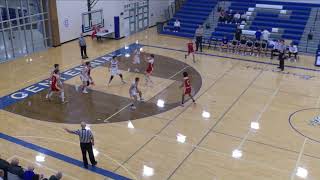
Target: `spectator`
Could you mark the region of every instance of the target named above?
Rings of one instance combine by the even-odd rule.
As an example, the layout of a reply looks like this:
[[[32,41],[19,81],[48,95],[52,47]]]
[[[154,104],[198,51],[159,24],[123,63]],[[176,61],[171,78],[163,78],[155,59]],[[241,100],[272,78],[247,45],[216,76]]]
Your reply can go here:
[[[241,30],[240,26],[238,26],[235,33],[235,39],[238,41],[240,41],[242,32],[242,28]]]
[[[0,170],[1,168],[4,172],[4,178],[2,179],[7,179],[7,171],[10,165],[7,161],[0,158]]]
[[[202,25],[199,25],[199,26],[196,30],[195,34],[196,38],[196,51],[198,51],[199,47],[201,52],[202,52],[202,41],[204,33],[204,29]]]
[[[49,179],[50,180],[60,180],[62,177],[63,176],[61,172],[57,172],[56,174],[51,176]]]
[[[294,61],[298,60],[297,59],[298,52],[298,48],[297,45],[296,45],[293,43],[291,43],[289,47],[289,59],[292,60],[291,57],[293,53],[294,57]]]
[[[226,15],[226,19],[227,23],[231,24],[233,20],[233,11],[231,8]]]
[[[12,159],[12,160],[8,169],[8,173],[9,172],[12,174],[16,175],[22,179],[23,179],[24,173],[24,171],[22,167],[20,166],[19,165],[19,160],[16,158]]]
[[[235,13],[237,14],[234,14],[233,18],[233,22],[237,24],[241,22],[240,21],[241,16],[239,12]]]
[[[246,22],[247,20],[247,16],[246,12],[242,14],[240,20],[241,18],[241,22],[244,21]]]
[[[258,41],[262,40],[261,39],[262,34],[260,30],[257,30],[255,34],[257,42]]]
[[[278,53],[279,51],[279,43],[276,39],[275,41],[270,42],[271,47],[273,44],[273,50],[271,52],[271,59],[273,59],[274,55],[274,53]]]
[[[177,18],[176,21],[174,23],[174,32],[179,32],[181,27],[181,23],[180,22]]]
[[[86,50],[86,42],[84,36],[83,38],[83,33],[81,33],[79,39],[79,44],[81,52],[81,55],[82,59],[88,58]]]
[[[26,171],[25,171],[23,176],[23,180],[33,180],[35,178],[34,167],[32,166],[28,166]]]
[[[0,180],[4,180],[4,170],[0,169]]]
[[[224,10],[223,9],[220,13],[219,20],[220,23],[225,23],[226,19],[225,15],[226,17],[226,14]]]
[[[269,38],[271,33],[266,29],[265,28],[262,32],[262,40],[266,41],[267,43],[269,40]]]

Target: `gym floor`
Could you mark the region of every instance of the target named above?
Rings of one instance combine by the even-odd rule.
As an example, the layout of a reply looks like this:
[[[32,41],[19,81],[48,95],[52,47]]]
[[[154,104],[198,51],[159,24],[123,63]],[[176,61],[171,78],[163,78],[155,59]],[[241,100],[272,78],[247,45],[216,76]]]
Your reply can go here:
[[[165,179],[238,180],[301,179],[295,173],[302,168],[308,171],[307,179],[319,179],[320,157],[318,153],[320,149],[318,127],[309,125],[309,121],[320,114],[320,86],[319,71],[314,65],[314,58],[300,55],[300,62],[286,62],[287,67],[284,72],[279,72],[276,67],[277,61],[267,58],[247,57],[205,49],[203,54],[196,54],[196,63],[193,63],[191,57],[184,59],[187,40],[168,36],[157,35],[155,27],[120,40],[107,40],[100,42],[87,38],[89,60],[93,60],[138,41],[143,47],[143,55],[156,54],[156,60],[153,86],[140,85],[146,101],[133,112],[128,110],[128,93],[129,83],[137,76],[143,80],[143,74],[128,72],[129,58],[121,57],[119,63],[127,84],[123,85],[116,76],[111,85],[107,86],[109,76],[105,65],[97,67],[92,72],[96,85],[91,89],[89,94],[82,94],[75,91],[74,85],[80,83],[79,75],[64,82],[69,103],[61,105],[57,100],[50,102],[45,101],[46,90],[15,103],[0,110],[0,150],[1,158],[9,160],[17,156],[24,167],[31,164],[36,165],[36,171],[48,175],[61,170],[64,174],[63,179],[81,179],[100,180],[107,176],[117,179],[124,177],[132,179]],[[77,40],[54,48],[12,61],[0,64],[0,95],[4,96],[37,83],[49,77],[53,64],[58,62],[62,72],[82,64]],[[81,121],[87,121],[95,136],[97,153],[98,169],[84,169],[80,162],[82,161],[78,138],[65,132],[63,128],[78,129]],[[188,101],[184,107],[179,106],[182,91],[178,88],[182,81],[182,71],[188,71],[191,75],[197,104]],[[36,162],[34,158],[40,154],[46,158],[44,162]],[[162,109],[156,106],[158,99],[164,100],[165,104]],[[259,129],[251,129],[252,122],[259,123]],[[144,70],[146,65],[142,64],[140,70]]]

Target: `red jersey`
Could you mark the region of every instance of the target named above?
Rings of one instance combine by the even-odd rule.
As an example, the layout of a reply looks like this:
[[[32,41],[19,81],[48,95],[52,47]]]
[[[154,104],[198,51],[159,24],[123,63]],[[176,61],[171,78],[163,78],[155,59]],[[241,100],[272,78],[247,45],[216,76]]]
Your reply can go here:
[[[150,59],[148,62],[148,66],[146,72],[149,74],[151,74],[153,70],[154,66],[153,67],[154,63],[154,59]]]
[[[192,86],[191,88],[191,83],[189,77],[184,77],[184,94],[191,94]]]
[[[54,91],[59,91],[58,86],[57,88],[57,83],[59,79],[59,76],[54,74],[53,74],[51,78],[51,90]]]
[[[190,42],[187,44],[188,50],[188,54],[189,54],[194,52],[194,48],[192,47],[194,47],[192,42]]]

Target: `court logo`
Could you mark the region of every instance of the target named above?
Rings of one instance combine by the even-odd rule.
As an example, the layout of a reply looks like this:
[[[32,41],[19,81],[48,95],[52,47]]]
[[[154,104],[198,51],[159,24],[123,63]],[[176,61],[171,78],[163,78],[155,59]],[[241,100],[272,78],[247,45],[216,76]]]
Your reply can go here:
[[[318,116],[316,117],[311,120],[310,120],[309,124],[313,126],[315,126],[320,125],[320,116]]]

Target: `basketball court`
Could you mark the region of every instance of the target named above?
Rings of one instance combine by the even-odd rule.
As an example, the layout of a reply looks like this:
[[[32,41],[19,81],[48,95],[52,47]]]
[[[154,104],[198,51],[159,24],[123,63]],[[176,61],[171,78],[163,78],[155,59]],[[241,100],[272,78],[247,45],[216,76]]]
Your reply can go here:
[[[259,179],[299,179],[296,174],[298,168],[308,169],[308,179],[318,179],[320,164],[318,127],[309,125],[309,121],[319,115],[320,105],[319,70],[314,68],[310,57],[304,57],[299,63],[288,63],[284,73],[278,72],[276,62],[265,58],[245,58],[235,55],[228,55],[215,51],[205,49],[203,54],[196,54],[196,63],[192,63],[192,59],[184,59],[184,45],[187,40],[157,34],[155,27],[120,40],[108,40],[102,43],[87,38],[89,59],[97,64],[91,72],[97,84],[85,95],[75,91],[74,85],[81,83],[78,74],[70,75],[81,64],[78,45],[76,41],[9,62],[0,65],[1,97],[22,91],[13,102],[2,101],[0,135],[0,157],[9,160],[15,157],[19,158],[22,166],[35,165],[37,171],[48,176],[58,171],[62,171],[64,175],[63,179],[86,179],[95,180],[107,178],[114,179],[206,179],[210,180]],[[128,107],[128,93],[129,83],[137,76],[143,78],[141,73],[126,72],[132,57],[126,58],[123,50],[126,45],[131,49],[143,47],[143,55],[156,54],[155,72],[152,78],[155,84],[151,87],[141,84],[146,102],[140,104],[133,113]],[[95,154],[99,165],[95,168],[84,169],[77,137],[66,133],[63,128],[78,129],[81,121],[87,121],[95,137]],[[56,99],[49,103],[45,99],[46,90],[37,92],[39,83],[48,78],[53,63],[59,63],[63,73],[70,73],[65,82],[66,96],[69,102],[62,105]],[[111,85],[107,86],[109,76],[106,64],[101,57],[107,57],[114,54],[121,54],[119,64],[127,84],[123,85],[116,76]],[[189,100],[184,107],[180,107],[182,75],[183,70],[189,72],[193,80],[196,105]],[[163,106],[158,105],[159,100],[164,102]],[[27,90],[34,91],[27,95]]]

